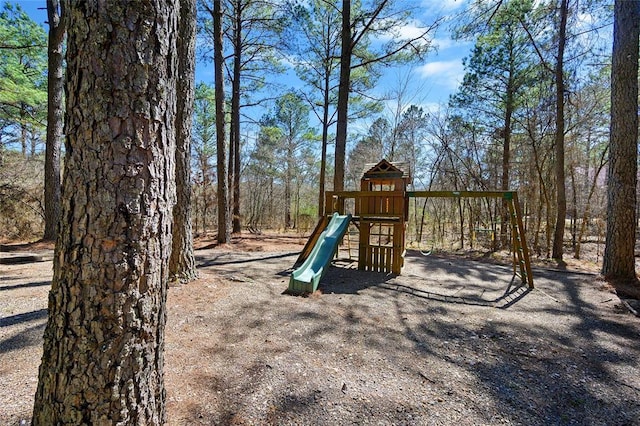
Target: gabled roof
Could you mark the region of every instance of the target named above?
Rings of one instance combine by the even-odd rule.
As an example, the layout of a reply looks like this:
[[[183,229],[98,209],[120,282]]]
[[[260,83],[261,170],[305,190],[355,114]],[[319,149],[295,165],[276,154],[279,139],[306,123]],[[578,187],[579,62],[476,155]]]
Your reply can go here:
[[[410,177],[409,173],[402,170],[409,170],[409,164],[405,162],[390,162],[383,158],[379,163],[371,163],[365,164],[365,169],[362,179],[381,178],[404,178],[409,179]]]

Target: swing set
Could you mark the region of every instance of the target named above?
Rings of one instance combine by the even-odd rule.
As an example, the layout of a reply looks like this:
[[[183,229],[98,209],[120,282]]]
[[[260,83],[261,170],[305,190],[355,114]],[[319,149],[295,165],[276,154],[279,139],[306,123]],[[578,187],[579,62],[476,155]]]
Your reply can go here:
[[[509,210],[509,222],[512,237],[513,271],[530,288],[534,288],[533,279],[517,192],[513,191],[406,191],[412,178],[402,169],[407,166],[403,163],[391,163],[384,159],[375,164],[369,164],[362,177],[360,191],[334,191],[326,193],[324,213],[295,264],[300,264],[308,258],[326,226],[332,214],[351,215],[350,221],[358,230],[358,270],[400,274],[404,264],[406,237],[406,227],[409,216],[409,198],[489,198],[502,199]]]

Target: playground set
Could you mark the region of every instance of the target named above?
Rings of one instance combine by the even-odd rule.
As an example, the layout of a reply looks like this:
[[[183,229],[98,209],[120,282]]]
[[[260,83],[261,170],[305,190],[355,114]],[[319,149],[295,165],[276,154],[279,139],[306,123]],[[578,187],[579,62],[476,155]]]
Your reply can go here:
[[[384,159],[376,164],[369,164],[361,179],[361,191],[339,191],[327,192],[325,198],[325,211],[295,263],[288,289],[289,293],[311,293],[317,290],[319,283],[327,269],[348,229],[350,223],[354,224],[359,231],[358,270],[400,274],[404,264],[406,229],[409,214],[409,198],[466,198],[502,198],[508,207],[512,237],[513,271],[529,288],[533,288],[533,279],[520,208],[516,191],[408,191],[407,187],[411,182],[411,176],[403,170],[405,163],[391,163]]]

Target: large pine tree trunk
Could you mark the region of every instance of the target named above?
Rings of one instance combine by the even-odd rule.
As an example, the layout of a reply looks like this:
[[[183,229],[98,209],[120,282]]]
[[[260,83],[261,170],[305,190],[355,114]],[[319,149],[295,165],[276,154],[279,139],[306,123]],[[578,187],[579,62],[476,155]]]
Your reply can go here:
[[[156,0],[149,4],[137,2],[68,2],[67,85],[67,135],[60,232],[55,251],[52,287],[49,296],[49,317],[44,336],[44,348],[33,412],[33,425],[75,424],[135,424],[158,425],[165,421],[165,395],[163,375],[163,359],[168,267],[171,245],[172,208],[175,201],[174,173],[175,143],[174,139],[177,11],[169,0]]]
[[[195,59],[196,13],[196,0],[180,0],[180,7],[179,30],[177,44],[178,62],[177,95],[176,122],[176,189],[177,201],[173,213],[174,224],[173,228],[172,251],[169,265],[171,279],[183,283],[194,280],[197,276],[193,247],[192,212],[191,163],[191,139],[194,96]]]
[[[625,293],[640,298],[640,288],[635,273],[634,247],[635,243],[637,163],[638,120],[638,56],[640,25],[640,2],[616,0],[614,8],[614,28],[611,85],[611,117],[608,183],[607,222],[606,241],[602,273],[605,277],[615,283],[619,293]]]
[[[64,18],[64,8],[58,0],[47,0],[47,12],[49,25],[48,46],[48,93],[47,130],[45,154],[44,210],[45,224],[43,240],[55,240],[60,211],[61,184],[60,167],[61,143],[63,132],[63,118],[64,114],[63,101],[64,86],[63,57],[63,43],[65,31]]]
[[[230,227],[228,203],[228,180],[226,166],[226,145],[224,79],[223,70],[224,63],[223,46],[222,19],[223,21],[222,0],[214,0],[213,15],[214,41],[214,63],[215,85],[216,123],[217,157],[217,168],[218,180],[217,184],[218,194],[218,229],[217,242],[223,244],[230,241]]]

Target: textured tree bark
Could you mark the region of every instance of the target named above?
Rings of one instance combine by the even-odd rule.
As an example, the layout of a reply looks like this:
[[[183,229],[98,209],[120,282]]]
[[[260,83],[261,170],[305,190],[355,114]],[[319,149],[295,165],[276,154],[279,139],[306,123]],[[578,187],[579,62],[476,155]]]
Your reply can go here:
[[[241,233],[240,206],[240,102],[240,90],[242,59],[242,50],[243,37],[242,30],[243,18],[242,14],[247,5],[241,1],[237,0],[235,5],[234,38],[234,60],[232,86],[230,140],[229,173],[229,178],[231,185],[230,192],[232,196],[232,233]]]
[[[505,101],[504,131],[503,144],[501,187],[501,191],[508,191],[510,186],[510,161],[511,153],[512,119],[514,108],[514,99],[515,93],[514,86],[514,67],[513,60],[511,60],[506,90]],[[510,222],[509,211],[506,200],[503,200],[502,205],[501,234],[500,240],[502,247],[507,247],[508,239],[507,234]]]
[[[556,100],[555,159],[555,171],[557,191],[556,197],[557,211],[553,242],[552,259],[562,260],[563,256],[563,249],[566,213],[567,208],[566,203],[564,136],[565,130],[564,107],[564,94],[565,90],[564,75],[564,55],[566,40],[566,31],[568,11],[568,4],[569,0],[560,0],[560,21],[558,31],[558,53],[556,61],[555,74]]]
[[[67,85],[67,113],[65,171],[62,190],[62,217],[54,258],[54,274],[49,299],[49,317],[44,336],[44,348],[33,412],[33,425],[120,424],[160,425],[165,421],[165,395],[163,375],[163,356],[169,257],[171,248],[172,207],[175,202],[174,172],[175,144],[174,140],[177,10],[169,0],[133,1],[125,2],[68,2]]]
[[[339,81],[337,108],[336,140],[335,145],[334,191],[340,191],[344,190],[344,181],[346,154],[347,122],[348,118],[348,104],[350,89],[350,79],[352,50],[351,19],[350,11],[351,5],[350,0],[343,0],[342,5],[342,20],[340,74]]]
[[[228,180],[226,166],[226,146],[224,81],[223,68],[224,61],[223,52],[223,44],[222,21],[223,17],[222,4],[222,0],[214,0],[213,16],[214,38],[214,58],[215,90],[216,118],[217,160],[217,169],[218,177],[217,181],[218,197],[218,229],[217,242],[221,244],[229,242],[231,237],[230,233],[228,185]]]
[[[169,267],[171,280],[184,283],[197,279],[197,273],[193,248],[191,189],[191,137],[194,97],[196,17],[196,0],[180,0],[180,13],[177,46],[178,60],[177,97],[176,120],[176,186],[177,202],[173,211],[173,228],[172,249]]]
[[[327,152],[329,134],[328,130],[329,126],[329,98],[330,90],[329,74],[327,73],[324,80],[323,91],[324,94],[323,109],[321,157],[319,180],[318,211],[318,217],[322,217],[324,214],[325,206],[324,206],[326,174]]]
[[[285,230],[291,229],[292,225],[291,208],[292,194],[293,166],[294,153],[293,146],[293,137],[290,133],[287,137],[286,162],[284,189],[284,226]]]
[[[232,228],[232,233],[241,233],[242,229],[242,224],[240,210],[240,180],[241,176],[240,169],[241,171],[240,144],[240,138],[239,129],[234,142],[235,148],[234,163],[233,167],[234,171],[233,178],[233,198],[232,215],[233,219]]]
[[[590,183],[590,188],[587,197],[584,210],[582,215],[580,229],[578,233],[574,255],[575,259],[580,259],[581,253],[581,243],[587,231],[587,226],[589,222],[591,214],[592,200],[598,185],[598,178],[602,170],[607,163],[604,158],[609,151],[605,151],[601,155],[598,163],[592,164],[595,168],[595,172]],[[586,168],[591,167],[590,155],[588,152],[587,155]],[[585,180],[588,181],[589,177],[586,176]]]
[[[60,159],[63,130],[64,109],[63,104],[64,83],[63,58],[63,42],[65,33],[64,16],[64,6],[57,0],[47,0],[47,10],[49,26],[48,45],[48,95],[47,130],[45,154],[44,212],[45,222],[43,240],[55,240],[60,212],[61,192]]]
[[[611,83],[611,116],[608,182],[607,224],[606,239],[602,272],[606,279],[614,282],[619,293],[624,293],[640,298],[640,285],[636,277],[634,251],[635,246],[637,161],[638,125],[638,53],[640,34],[640,1],[626,1],[616,0],[614,8],[614,26]]]

